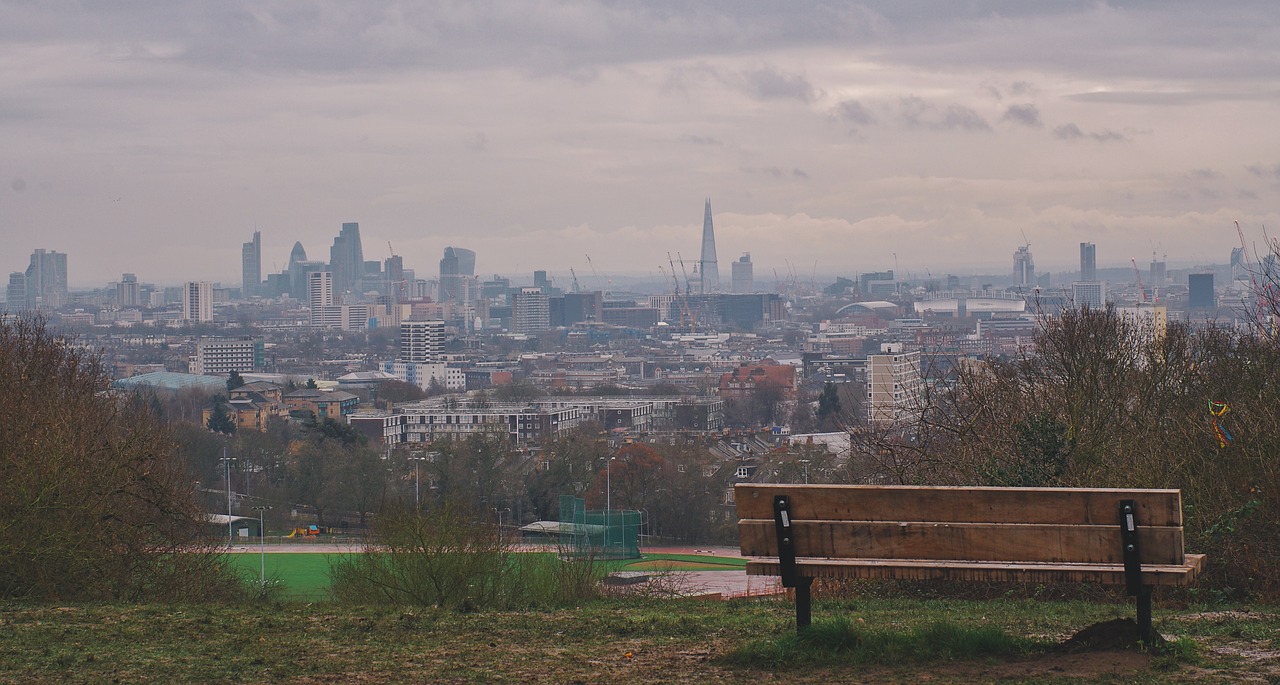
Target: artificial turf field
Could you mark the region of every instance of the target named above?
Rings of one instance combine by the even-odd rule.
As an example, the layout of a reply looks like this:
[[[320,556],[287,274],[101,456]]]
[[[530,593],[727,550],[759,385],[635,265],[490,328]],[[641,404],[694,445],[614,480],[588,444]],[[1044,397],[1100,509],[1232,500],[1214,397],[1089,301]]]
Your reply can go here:
[[[327,597],[330,581],[329,572],[332,563],[350,553],[288,552],[272,552],[262,556],[257,553],[246,552],[227,555],[232,566],[248,578],[257,579],[261,576],[262,560],[265,556],[265,572],[268,580],[281,584],[283,598],[302,600],[319,600]],[[661,571],[742,570],[746,564],[745,559],[702,555],[657,553],[643,555],[640,559],[605,562],[608,571]]]

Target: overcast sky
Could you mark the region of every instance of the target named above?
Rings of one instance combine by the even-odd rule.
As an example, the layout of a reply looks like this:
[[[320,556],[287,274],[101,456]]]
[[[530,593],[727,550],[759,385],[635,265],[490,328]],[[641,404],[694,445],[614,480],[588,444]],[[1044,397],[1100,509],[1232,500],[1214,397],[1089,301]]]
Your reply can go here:
[[[67,252],[72,284],[100,285],[133,271],[144,281],[216,280],[239,285],[241,243],[262,231],[264,273],[283,268],[296,239],[313,259],[324,259],[342,221],[359,221],[367,260],[387,257],[389,243],[421,277],[433,275],[445,245],[475,249],[480,274],[590,273],[585,254],[600,272],[657,273],[668,252],[697,260],[704,198],[712,198],[722,276],[731,260],[751,251],[759,284],[781,278],[898,268],[901,273],[1012,272],[1012,254],[1026,235],[1040,271],[1076,268],[1080,241],[1096,242],[1099,266],[1145,265],[1155,249],[1175,263],[1223,262],[1239,242],[1232,220],[1260,242],[1263,226],[1280,233],[1280,14],[1273,0],[1253,2],[822,1],[690,0],[444,2],[223,0],[169,2],[0,0],[0,271],[23,270],[34,247]]]

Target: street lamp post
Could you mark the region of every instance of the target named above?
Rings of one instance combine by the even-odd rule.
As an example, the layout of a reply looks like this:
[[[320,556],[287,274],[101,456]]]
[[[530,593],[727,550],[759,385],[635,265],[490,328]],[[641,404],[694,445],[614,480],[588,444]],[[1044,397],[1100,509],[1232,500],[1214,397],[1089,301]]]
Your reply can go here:
[[[261,591],[265,593],[265,527],[264,523],[265,519],[265,511],[274,508],[271,506],[261,505],[263,506],[253,506],[252,509],[259,512],[259,516],[260,526],[259,530],[260,536],[260,551],[261,573]]]

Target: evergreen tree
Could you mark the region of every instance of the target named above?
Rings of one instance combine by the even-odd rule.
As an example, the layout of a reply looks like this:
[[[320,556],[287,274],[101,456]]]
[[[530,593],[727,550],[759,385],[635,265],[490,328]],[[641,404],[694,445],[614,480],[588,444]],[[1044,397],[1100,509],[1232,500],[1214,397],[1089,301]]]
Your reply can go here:
[[[235,433],[236,426],[225,406],[223,397],[220,395],[214,397],[214,407],[206,426],[212,431],[229,435]]]

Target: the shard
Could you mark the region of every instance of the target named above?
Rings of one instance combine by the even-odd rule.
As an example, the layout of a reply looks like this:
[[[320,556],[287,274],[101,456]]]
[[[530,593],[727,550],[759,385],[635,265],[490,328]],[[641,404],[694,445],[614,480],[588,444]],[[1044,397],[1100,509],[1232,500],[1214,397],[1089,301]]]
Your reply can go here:
[[[701,293],[713,293],[719,291],[719,281],[718,270],[711,204],[708,197],[705,204],[704,223],[702,237],[701,257],[699,263],[699,270],[701,278]]]

